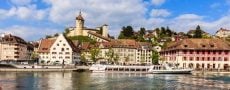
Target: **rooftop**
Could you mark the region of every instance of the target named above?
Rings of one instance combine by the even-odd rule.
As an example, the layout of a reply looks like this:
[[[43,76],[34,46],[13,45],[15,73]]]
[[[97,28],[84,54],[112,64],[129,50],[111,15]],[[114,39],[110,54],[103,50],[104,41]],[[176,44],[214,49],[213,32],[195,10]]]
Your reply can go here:
[[[164,52],[166,50],[171,50],[186,49],[191,49],[195,50],[193,49],[204,50],[230,50],[230,45],[229,43],[224,41],[220,39],[183,39],[183,40],[175,42],[173,42],[169,43],[165,49],[164,48]]]

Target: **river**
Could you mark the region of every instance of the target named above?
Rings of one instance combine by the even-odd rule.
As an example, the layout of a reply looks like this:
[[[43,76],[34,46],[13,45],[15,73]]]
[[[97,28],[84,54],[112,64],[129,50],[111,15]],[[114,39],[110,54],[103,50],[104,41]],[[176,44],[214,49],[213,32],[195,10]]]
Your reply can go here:
[[[172,75],[168,74],[155,74],[125,73],[100,73],[80,72],[82,73],[76,72],[0,72],[0,86],[2,90],[220,90],[225,89],[230,90],[230,74],[216,74],[206,75],[198,74],[194,75],[187,74],[183,75],[173,74]]]

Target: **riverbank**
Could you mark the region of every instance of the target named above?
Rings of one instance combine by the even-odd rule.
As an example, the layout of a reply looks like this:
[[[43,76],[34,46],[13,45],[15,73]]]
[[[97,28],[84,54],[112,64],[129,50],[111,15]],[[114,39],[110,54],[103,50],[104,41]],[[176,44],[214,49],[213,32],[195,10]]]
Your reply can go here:
[[[230,74],[230,71],[192,71],[193,74]]]
[[[76,70],[75,68],[71,69],[61,69],[59,68],[55,69],[56,68],[48,69],[43,68],[45,69],[39,68],[25,68],[27,69],[21,68],[0,68],[0,72],[70,72]]]

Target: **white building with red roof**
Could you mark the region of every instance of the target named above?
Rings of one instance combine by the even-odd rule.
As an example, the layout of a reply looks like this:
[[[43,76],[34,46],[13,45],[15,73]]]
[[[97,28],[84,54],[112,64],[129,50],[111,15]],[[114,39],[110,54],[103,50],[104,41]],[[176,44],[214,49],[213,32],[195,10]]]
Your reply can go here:
[[[73,64],[80,61],[79,57],[80,58],[78,49],[76,43],[68,39],[62,34],[60,34],[57,38],[51,39],[43,39],[41,40],[38,48],[39,58],[40,62],[44,62],[46,64]]]

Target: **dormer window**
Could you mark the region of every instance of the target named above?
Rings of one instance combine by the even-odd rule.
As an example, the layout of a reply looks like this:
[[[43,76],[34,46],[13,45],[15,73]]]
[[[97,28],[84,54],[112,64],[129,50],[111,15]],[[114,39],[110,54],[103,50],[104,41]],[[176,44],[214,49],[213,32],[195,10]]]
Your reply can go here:
[[[204,45],[202,45],[202,47],[207,47]]]
[[[188,45],[184,45],[184,47],[188,47]]]
[[[211,46],[210,44],[210,47],[214,47],[213,43]]]

